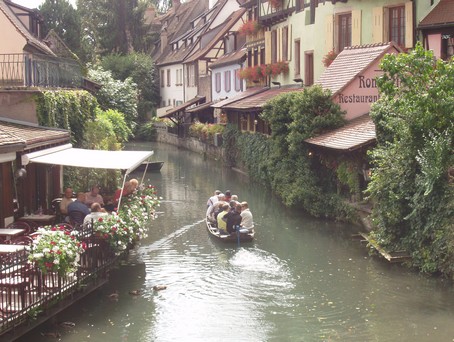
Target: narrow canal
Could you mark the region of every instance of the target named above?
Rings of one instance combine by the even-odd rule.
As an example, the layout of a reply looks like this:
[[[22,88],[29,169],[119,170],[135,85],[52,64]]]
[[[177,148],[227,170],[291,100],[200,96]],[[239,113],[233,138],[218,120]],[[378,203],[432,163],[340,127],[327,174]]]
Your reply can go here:
[[[112,272],[110,283],[60,314],[54,321],[39,327],[25,336],[19,341],[144,341],[441,341],[454,341],[454,291],[452,282],[419,275],[397,265],[391,265],[375,257],[369,257],[364,246],[349,237],[355,229],[347,225],[311,218],[302,213],[286,209],[263,187],[249,182],[247,178],[222,166],[215,161],[205,161],[202,156],[167,145],[159,144],[140,144],[136,149],[153,149],[157,160],[165,161],[161,173],[148,173],[149,182],[155,185],[163,199],[157,219],[151,223],[149,237],[141,242],[120,267]],[[256,242],[238,247],[222,245],[210,239],[203,223],[207,199],[215,189],[230,190],[242,200],[248,201],[256,223]],[[58,324],[63,321],[75,322],[75,327],[65,328]],[[167,289],[160,291],[152,290],[155,285],[166,285]],[[57,332],[62,335],[56,339],[48,335]],[[134,290],[140,290],[140,295],[129,294]]]

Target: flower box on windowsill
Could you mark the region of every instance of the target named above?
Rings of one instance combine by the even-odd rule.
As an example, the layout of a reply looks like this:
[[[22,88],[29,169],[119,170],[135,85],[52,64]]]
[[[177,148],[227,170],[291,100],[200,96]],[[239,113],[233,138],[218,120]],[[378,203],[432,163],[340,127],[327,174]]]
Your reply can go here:
[[[262,26],[255,20],[249,20],[245,22],[244,22],[242,26],[239,29],[240,34],[247,35],[254,35],[262,29]]]

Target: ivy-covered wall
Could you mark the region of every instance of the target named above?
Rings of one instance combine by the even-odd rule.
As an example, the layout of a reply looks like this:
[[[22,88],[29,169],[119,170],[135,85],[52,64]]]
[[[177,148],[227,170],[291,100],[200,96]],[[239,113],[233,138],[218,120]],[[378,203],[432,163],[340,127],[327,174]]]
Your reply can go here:
[[[38,123],[43,126],[61,128],[70,130],[73,144],[78,147],[82,145],[85,134],[87,123],[95,120],[96,114],[96,109],[98,105],[96,98],[86,91],[82,90],[53,90],[51,91],[44,91],[39,94],[35,95],[35,101],[37,105],[37,111]]]

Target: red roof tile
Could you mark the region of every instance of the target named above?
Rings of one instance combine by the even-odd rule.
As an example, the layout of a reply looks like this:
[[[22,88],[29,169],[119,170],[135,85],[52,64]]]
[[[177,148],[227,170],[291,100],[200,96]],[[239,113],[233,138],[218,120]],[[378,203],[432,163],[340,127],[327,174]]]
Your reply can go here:
[[[245,60],[246,56],[246,49],[243,49],[224,55],[219,58],[214,62],[210,64],[209,68],[212,69],[216,68],[233,64],[239,64],[243,62]]]
[[[268,101],[277,96],[284,93],[299,91],[303,91],[303,88],[295,86],[290,87],[277,87],[269,88],[265,91],[256,94],[245,98],[227,105],[224,105],[223,108],[229,109],[244,110],[257,109],[261,109]]]
[[[340,150],[347,150],[351,151],[374,142],[376,138],[375,126],[368,113],[367,114],[350,121],[344,126],[334,130],[306,140],[305,141],[310,144],[331,149]]]
[[[253,88],[249,88],[246,90],[233,97],[222,100],[212,105],[213,108],[221,108],[235,102],[251,96],[265,91],[269,88],[263,88],[255,87]]]
[[[376,44],[348,47],[343,50],[323,73],[317,81],[316,84],[320,84],[323,88],[331,90],[332,94],[335,95],[347,86],[351,82],[373,62],[383,56],[394,48],[400,53],[401,49],[392,43],[381,43]]]
[[[441,0],[424,19],[423,18],[417,27],[420,28],[450,26],[454,24],[454,0]]]
[[[23,141],[26,145],[26,149],[30,149],[42,146],[65,142],[69,142],[70,138],[70,131],[54,128],[49,128],[27,123],[19,123],[7,121],[0,121],[0,132],[5,132],[17,141]]]
[[[172,116],[180,111],[184,110],[188,107],[192,106],[193,105],[199,104],[205,101],[206,97],[204,96],[197,96],[192,99],[172,109],[167,111],[160,116],[159,115],[160,118]]]

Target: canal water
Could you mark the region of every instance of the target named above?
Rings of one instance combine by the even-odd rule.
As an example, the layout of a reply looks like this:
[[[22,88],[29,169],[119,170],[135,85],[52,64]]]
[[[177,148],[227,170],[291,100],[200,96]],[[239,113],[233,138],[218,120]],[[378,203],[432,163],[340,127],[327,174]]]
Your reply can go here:
[[[454,341],[454,284],[441,279],[424,276],[368,255],[366,247],[350,237],[357,229],[348,225],[313,218],[299,211],[288,210],[261,185],[253,184],[244,176],[200,155],[163,144],[148,144],[129,145],[129,149],[154,149],[156,159],[166,162],[160,172],[147,173],[147,182],[155,185],[163,199],[158,211],[158,218],[150,224],[149,237],[141,242],[112,274],[108,284],[60,314],[56,319],[37,328],[19,341],[141,341],[367,341]],[[209,238],[203,221],[207,200],[215,189],[232,191],[242,201],[248,201],[253,214],[257,233],[255,242],[238,246],[221,244]],[[75,322],[75,327],[65,328],[58,324],[64,321]],[[152,288],[163,284],[167,289],[157,291]],[[60,338],[44,336],[57,332]],[[140,295],[129,294],[137,289]]]

